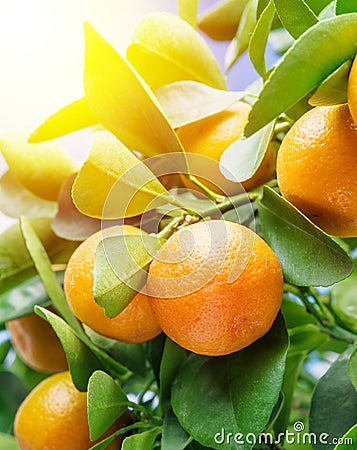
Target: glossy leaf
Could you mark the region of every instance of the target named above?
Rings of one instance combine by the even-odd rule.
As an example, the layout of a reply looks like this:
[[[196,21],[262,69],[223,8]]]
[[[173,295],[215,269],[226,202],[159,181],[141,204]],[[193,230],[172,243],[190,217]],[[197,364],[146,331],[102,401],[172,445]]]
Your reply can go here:
[[[136,373],[143,377],[146,375],[146,358],[143,344],[129,344],[105,337],[95,332],[88,327],[84,325],[86,333],[97,347],[105,351],[113,358],[125,367],[126,367],[134,373]]]
[[[262,13],[259,18],[255,27],[252,35],[250,39],[248,47],[249,55],[250,59],[254,66],[257,72],[262,76],[264,76],[266,72],[265,51],[268,40],[269,35],[275,14],[274,0],[270,0],[267,6]]]
[[[49,201],[36,196],[30,191],[21,185],[9,170],[2,175],[0,179],[0,211],[10,217],[18,218],[22,215],[26,215],[28,217],[39,217],[44,216],[51,217],[55,215],[57,211],[57,203],[53,201]]]
[[[140,289],[144,286],[147,274],[146,271],[155,254],[159,249],[164,241],[161,241],[154,236],[146,235],[117,235],[117,236],[105,238],[97,247],[95,259],[94,278],[94,296],[97,303],[104,308],[106,316],[111,318],[116,316],[125,308]],[[119,260],[117,255],[120,255]]]
[[[0,344],[0,365],[2,365],[4,361],[7,356],[10,349],[12,347],[9,337],[5,340],[4,341],[3,337],[2,335],[2,340]]]
[[[282,304],[281,309],[283,315],[288,329],[294,328],[309,324],[316,324],[317,322],[316,318],[306,311],[306,307],[302,305],[291,299],[288,295],[284,295]]]
[[[357,304],[356,300],[357,290],[357,261],[354,259],[355,266],[353,272],[349,277],[333,286],[331,294],[332,294],[332,306],[339,319],[353,331],[357,333]]]
[[[186,350],[179,346],[168,338],[167,337],[165,344],[162,356],[161,364],[160,369],[160,403],[164,414],[167,413],[170,407],[171,393],[171,387],[174,380],[180,368],[185,360],[187,356]]]
[[[141,432],[125,438],[122,444],[122,450],[146,450],[151,449],[157,437],[161,432],[161,427],[156,427],[147,431]]]
[[[189,25],[185,21],[174,15],[164,12],[159,12],[144,17],[135,28],[132,37],[132,41],[127,50],[127,58],[147,83],[154,89],[176,81],[187,80],[197,81],[219,89],[226,89],[225,80],[211,51],[200,35]]]
[[[86,161],[79,172],[73,186],[72,193],[73,201],[79,211],[91,217],[109,219],[114,219],[135,216],[141,214],[149,207],[153,208],[166,200],[170,202],[170,195],[146,165],[142,162],[116,138],[110,133],[106,131],[98,131],[93,135],[90,153]],[[151,205],[155,199],[155,205]]]
[[[15,375],[22,382],[25,387],[31,391],[33,389],[43,380],[48,377],[48,374],[41,372],[39,372],[31,368],[24,363],[17,354],[10,364],[6,363],[8,371]]]
[[[36,274],[35,267],[26,247],[19,224],[14,224],[3,232],[0,236],[0,293],[4,292],[8,290]],[[69,242],[55,236],[51,229],[51,218],[46,218],[36,218],[28,219],[39,237],[53,264],[61,264],[66,263],[78,244],[77,242]]]
[[[352,354],[351,354],[348,365],[348,375],[356,391],[357,391],[357,347],[355,347]]]
[[[289,354],[293,356],[294,355],[304,353],[309,353],[316,349],[328,340],[328,336],[325,332],[321,331],[319,327],[313,324],[305,324],[292,329],[289,333],[290,341],[290,345]]]
[[[76,174],[73,174],[64,182],[60,191],[58,199],[58,211],[52,222],[52,229],[56,235],[64,239],[78,241],[83,241],[93,234],[106,226],[110,226],[114,225],[113,221],[102,221],[98,219],[87,216],[78,211],[73,202],[71,193]]]
[[[18,408],[21,403],[29,392],[17,377],[11,373],[2,371],[0,371],[0,402],[1,406],[0,411],[0,432],[6,433],[13,432],[13,422]]]
[[[41,198],[52,201],[56,200],[62,183],[70,174],[76,171],[77,163],[55,143],[51,142],[43,144],[31,144],[27,143],[27,137],[26,133],[16,132],[7,132],[0,135],[0,150],[4,157],[12,175],[20,183],[31,192]]]
[[[357,12],[357,0],[336,0],[335,7],[335,11],[336,15],[352,13]]]
[[[355,423],[357,412],[357,394],[347,374],[347,367],[352,348],[350,348],[335,361],[325,375],[319,379],[312,397],[309,421],[309,431],[319,436],[327,432],[330,438],[326,443],[318,440],[314,446],[314,450],[328,450],[333,449],[332,439],[342,437]]]
[[[153,155],[173,151],[182,151],[181,147],[176,135],[170,125],[153,93],[135,71],[87,22],[85,28],[86,49],[85,54],[84,86],[87,103],[98,120],[102,124],[127,146],[141,152],[146,155]]]
[[[112,377],[102,371],[96,371],[91,375],[88,385],[88,419],[90,430],[90,439],[93,440],[97,439],[114,423],[116,419],[126,411],[128,406],[128,400],[125,394],[119,385],[114,381]]]
[[[273,408],[277,401],[282,383],[285,366],[285,360],[288,344],[288,340],[283,321],[280,315],[271,329],[264,337],[245,349],[227,356],[212,358],[191,354],[183,365],[172,387],[172,405],[174,412],[184,429],[200,443],[215,449],[231,449],[231,443],[217,441],[215,437],[223,429],[228,433],[259,434],[267,423]],[[241,449],[251,449],[250,445],[246,443]]]
[[[342,442],[335,447],[335,450],[351,450],[351,448],[355,448],[357,445],[357,424],[355,424],[341,439]]]
[[[287,52],[272,72],[268,80],[265,84],[257,101],[250,112],[248,123],[245,130],[245,135],[250,136],[292,106],[301,99],[342,64],[354,56],[357,50],[357,13],[355,14],[343,15],[319,22],[302,35]]]
[[[222,111],[243,98],[247,96],[247,92],[238,92],[212,88],[202,83],[191,81],[179,81],[161,87],[156,90],[155,94],[160,104],[173,128],[177,128],[187,124],[204,118]]]
[[[45,287],[49,297],[52,301],[59,312],[66,321],[76,332],[83,333],[82,329],[72,312],[68,304],[62,287],[58,282],[51,266],[51,262],[41,241],[29,219],[22,217],[20,221],[21,230],[25,243],[27,249],[29,253]]]
[[[222,155],[220,161],[220,170],[227,179],[237,182],[237,181],[242,182],[251,178],[258,169],[264,157],[273,135],[274,125],[274,121],[249,138],[242,138],[229,145]]]
[[[170,409],[166,414],[164,420],[162,432],[161,450],[181,450],[185,448],[187,443],[191,439],[187,432],[182,428],[176,417]]]
[[[178,0],[178,6],[179,16],[188,23],[194,28],[197,28],[197,22],[198,4],[198,0]]]
[[[20,450],[20,449],[14,436],[7,434],[1,433],[0,431],[0,439],[1,445],[2,450]]]
[[[235,37],[233,39],[230,43],[227,49],[225,56],[225,63],[226,73],[231,68],[242,54],[248,47],[251,35],[255,27],[256,23],[256,16],[257,4],[258,0],[249,0],[246,5],[242,14]]]
[[[65,106],[49,117],[30,135],[28,142],[32,143],[36,143],[56,138],[73,132],[81,129],[95,125],[98,121],[89,108],[85,98],[82,98]]]
[[[278,16],[286,30],[296,39],[311,27],[319,21],[317,17],[304,0],[274,0],[274,3]]]
[[[243,0],[239,1],[235,0],[224,0],[214,5],[199,19],[199,28],[211,38],[219,41],[232,40],[236,34],[241,17],[248,0]]]
[[[347,89],[349,72],[353,61],[349,60],[344,63],[323,81],[316,90],[309,100],[309,104],[313,106],[326,106],[344,103],[348,102],[347,101]]]
[[[347,253],[330,237],[317,227],[289,202],[269,188],[265,187],[263,198],[259,201],[258,210],[264,237],[277,256],[281,264],[286,280],[300,286],[328,286],[347,277],[353,269],[353,264]]]
[[[39,276],[37,275],[22,282],[17,283],[17,285],[0,294],[0,323],[4,323],[10,320],[15,319],[32,312],[35,305],[47,306],[51,303],[46,290]],[[57,272],[56,275],[58,282],[63,283],[63,272]]]
[[[74,332],[61,317],[58,316],[47,309],[37,306],[36,305],[35,311],[38,315],[49,322],[61,342],[66,355],[73,382],[79,391],[86,391],[89,378],[90,378],[94,370],[101,369],[102,365],[89,349],[77,336]]]

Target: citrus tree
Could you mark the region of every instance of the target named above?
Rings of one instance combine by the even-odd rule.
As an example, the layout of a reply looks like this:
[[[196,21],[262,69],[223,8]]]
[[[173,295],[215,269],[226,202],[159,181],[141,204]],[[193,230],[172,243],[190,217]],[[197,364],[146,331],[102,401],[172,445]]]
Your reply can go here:
[[[223,0],[198,19],[198,1],[179,1],[179,15],[158,12],[142,18],[135,28],[125,55],[121,55],[89,24],[85,23],[84,95],[52,115],[29,135],[3,132],[0,137],[0,149],[9,168],[0,180],[0,210],[19,221],[0,235],[0,317],[2,326],[0,349],[0,447],[7,450],[78,449],[174,450],[223,449],[344,449],[357,447],[357,274],[355,266],[357,243],[357,96],[357,1],[351,0]],[[228,42],[225,63],[227,73],[246,51],[260,78],[243,91],[228,90],[225,79],[204,37]],[[89,127],[93,133],[88,156],[81,166],[58,146],[56,138]],[[269,39],[281,56],[273,68],[267,68],[265,53]]]

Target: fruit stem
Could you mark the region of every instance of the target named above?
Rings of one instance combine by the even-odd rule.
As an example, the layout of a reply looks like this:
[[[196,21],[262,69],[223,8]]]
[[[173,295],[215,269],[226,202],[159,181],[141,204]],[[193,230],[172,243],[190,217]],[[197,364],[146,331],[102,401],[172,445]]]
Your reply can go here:
[[[226,201],[227,197],[222,195],[217,194],[210,189],[193,175],[189,174],[187,174],[188,179],[197,186],[200,190],[206,194],[208,198],[219,204],[225,201]]]
[[[245,192],[235,196],[227,198],[224,202],[220,203],[213,207],[209,208],[201,213],[202,217],[206,217],[216,213],[218,209],[222,213],[226,212],[237,207],[250,202],[254,202],[258,197],[258,194],[254,193],[248,194]]]
[[[160,232],[155,235],[159,239],[168,239],[178,227],[185,219],[186,214],[183,212],[180,216],[173,218],[174,219],[167,224]]]

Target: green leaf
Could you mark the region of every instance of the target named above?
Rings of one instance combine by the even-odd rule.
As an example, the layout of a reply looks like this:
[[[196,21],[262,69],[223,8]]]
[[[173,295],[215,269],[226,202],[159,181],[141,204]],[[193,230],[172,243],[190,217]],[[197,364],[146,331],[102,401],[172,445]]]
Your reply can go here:
[[[90,439],[95,440],[99,438],[115,421],[119,417],[127,410],[128,404],[128,400],[125,394],[119,385],[106,373],[98,370],[90,377],[88,385],[88,421],[90,429]]]
[[[0,343],[0,365],[3,364],[4,361],[11,347],[11,343],[10,340],[6,339],[8,340],[4,340]],[[2,338],[3,339],[3,335]]]
[[[347,277],[353,269],[353,264],[348,254],[330,237],[317,227],[296,208],[270,188],[264,187],[264,197],[258,202],[258,210],[264,237],[277,256],[280,262],[287,281],[300,286],[328,286]]]
[[[96,251],[94,271],[94,285],[93,289],[96,302],[104,308],[106,316],[112,318],[119,314],[130,302],[140,289],[144,286],[147,275],[146,271],[155,254],[163,244],[163,240],[158,240],[155,236],[147,235],[119,235],[105,238],[98,246]],[[121,255],[119,260],[117,255]]]
[[[57,309],[71,327],[76,331],[80,333],[84,333],[79,323],[73,314],[66,300],[62,287],[58,282],[51,266],[51,262],[31,222],[28,218],[22,217],[20,221],[21,230],[25,241],[25,244],[31,256],[31,257],[45,287],[49,297],[52,301]]]
[[[129,344],[105,337],[95,332],[88,327],[84,325],[86,333],[97,347],[107,352],[110,356],[133,372],[143,377],[146,375],[146,357],[143,344]]]
[[[57,211],[57,206],[56,202],[47,200],[36,196],[30,191],[22,186],[12,174],[9,170],[0,177],[0,211],[10,217],[18,218],[22,215],[25,215],[29,217],[39,217],[44,216],[51,217],[55,215]]]
[[[277,401],[282,383],[285,366],[285,359],[288,346],[288,340],[283,321],[280,315],[276,320],[272,328],[264,337],[245,349],[231,355],[220,357],[207,357],[191,354],[182,367],[172,387],[172,405],[174,412],[184,429],[200,443],[215,449],[232,449],[231,443],[220,442],[222,429],[227,433],[259,434],[267,423],[273,408]],[[251,448],[250,444],[239,446],[241,450]]]
[[[215,4],[199,19],[199,28],[212,39],[220,41],[232,40],[236,34],[241,17],[248,0],[224,0]]]
[[[18,222],[6,229],[0,236],[0,292],[2,293],[16,286],[23,281],[32,277],[36,274],[36,270],[25,244]],[[28,219],[42,243],[51,260],[51,264],[62,264],[66,263],[78,244],[77,242],[70,242],[59,238],[51,231],[51,218],[41,217],[43,218],[34,218]]]
[[[318,382],[312,396],[309,423],[309,431],[321,437],[322,433],[328,433],[329,439],[327,443],[323,443],[318,439],[314,446],[314,450],[328,450],[333,449],[332,439],[341,437],[355,424],[357,413],[357,394],[347,374],[347,367],[352,348],[350,348],[335,361],[326,373]]]
[[[83,241],[108,224],[107,223],[100,220],[85,215],[78,211],[73,202],[71,193],[76,174],[72,174],[63,184],[58,199],[58,211],[52,222],[52,229],[56,235],[64,239],[78,241]]]
[[[284,295],[281,310],[288,328],[289,329],[301,326],[308,324],[316,324],[316,319],[312,315],[307,312],[305,306],[297,303],[291,299],[288,295]]]
[[[287,52],[272,72],[268,80],[265,84],[257,101],[253,106],[249,116],[249,120],[245,130],[246,137],[252,135],[301,99],[343,63],[355,55],[357,50],[357,13],[353,14],[343,15],[319,22],[302,35]]]
[[[214,57],[208,46],[201,36],[186,22],[175,15],[164,12],[151,14],[141,19],[133,32],[132,41],[127,50],[127,58],[142,77],[153,89],[176,81],[189,80],[197,81],[219,89],[226,89],[226,84],[224,78]]]
[[[178,8],[179,16],[194,28],[197,28],[197,22],[198,4],[198,0],[178,0]]]
[[[344,14],[353,13],[357,12],[357,0],[336,0],[335,5],[335,11],[336,15]]]
[[[216,89],[199,82],[193,81],[180,81],[160,87],[156,90],[155,94],[172,127],[177,128],[217,113],[227,108],[237,101],[242,99],[248,95],[246,91],[239,92]]]
[[[155,378],[158,386],[160,386],[160,370],[162,357],[165,344],[166,340],[166,336],[162,333],[160,335],[153,339],[148,342],[147,356],[154,373]]]
[[[17,443],[15,437],[11,435],[2,433],[0,431],[0,435],[1,449],[4,450],[20,450],[20,448]]]
[[[11,173],[15,177],[18,182],[35,195],[49,201],[55,201],[59,192],[62,183],[69,175],[77,170],[77,163],[57,144],[53,142],[49,142],[41,144],[29,144],[27,141],[27,134],[23,132],[7,132],[0,135],[0,150],[4,157]]]
[[[98,120],[102,124],[127,146],[148,155],[152,155],[174,151],[182,151],[181,145],[153,93],[131,66],[87,23],[85,23],[85,37],[86,43],[85,62],[84,85],[86,100],[91,110]]]
[[[34,277],[19,283],[14,287],[0,294],[0,323],[4,323],[10,320],[15,319],[32,312],[35,305],[48,306],[51,302],[44,285],[39,276],[34,276]],[[56,272],[56,278],[59,283],[63,283],[63,271],[59,272]]]
[[[95,125],[98,121],[89,108],[85,98],[82,98],[67,105],[46,119],[30,136],[28,140],[29,143],[35,143],[45,141],[56,138],[81,129]]]
[[[28,390],[32,390],[43,380],[48,377],[48,374],[41,372],[39,372],[31,368],[24,363],[16,353],[14,360],[8,365],[6,365],[6,368],[19,379]]]
[[[317,17],[304,0],[274,0],[275,7],[279,18],[286,29],[292,36],[296,39],[319,21]]]
[[[66,354],[67,359],[73,382],[79,391],[87,391],[88,381],[94,370],[102,368],[102,365],[89,349],[77,336],[72,329],[68,326],[64,320],[47,309],[36,306],[35,311],[38,315],[49,322],[60,340]]]
[[[319,327],[313,324],[306,324],[292,329],[289,333],[290,341],[290,345],[289,354],[292,355],[304,353],[309,353],[316,349],[328,340],[328,335],[322,331],[321,331]]]
[[[324,20],[329,19],[333,17],[335,17],[335,0],[332,0],[321,10],[318,16],[319,20]]]
[[[264,76],[266,72],[265,51],[268,40],[269,35],[275,14],[274,0],[270,0],[267,6],[262,13],[259,18],[255,27],[248,46],[249,56],[257,72],[262,76]]]
[[[166,414],[170,407],[171,392],[171,388],[172,384],[175,379],[178,372],[184,361],[186,360],[187,354],[186,350],[179,346],[168,338],[166,338],[165,346],[163,351],[160,369],[160,402],[163,414]]]
[[[275,436],[279,436],[279,433],[285,433],[287,429],[289,422],[289,418],[291,414],[291,408],[293,403],[293,399],[296,385],[301,368],[303,363],[306,356],[306,352],[293,354],[292,356],[289,351],[286,361],[286,367],[284,375],[282,387],[283,401],[283,406],[274,424],[273,429],[274,427]]]
[[[355,347],[353,352],[350,357],[348,365],[348,375],[352,383],[356,390],[357,392],[357,347]]]
[[[356,449],[357,443],[357,424],[355,424],[341,439],[342,442],[335,447],[335,450],[351,450],[351,448],[355,447]]]
[[[0,406],[1,404],[0,413],[0,432],[9,433],[13,432],[13,423],[18,407],[25,398],[29,391],[15,375],[11,373],[0,370]]]
[[[251,178],[256,172],[260,166],[273,136],[274,127],[275,123],[273,122],[248,138],[241,138],[229,145],[222,155],[220,161],[220,169],[225,177],[229,180],[243,182]]]
[[[147,450],[151,449],[157,437],[161,432],[161,427],[156,427],[147,431],[141,432],[125,438],[122,444],[122,450]]]
[[[258,0],[249,0],[245,7],[240,20],[237,31],[235,36],[228,46],[225,56],[225,62],[226,72],[228,72],[242,54],[248,47],[251,35],[252,34],[256,24],[256,18],[257,4]]]
[[[323,81],[311,97],[310,96],[309,103],[313,106],[326,106],[344,103],[348,102],[347,101],[347,94],[348,78],[350,69],[352,64],[352,60],[349,60],[344,63]]]
[[[166,414],[164,420],[162,432],[161,450],[181,450],[187,447],[186,445],[191,439],[187,432],[182,428],[176,417],[170,409]]]
[[[357,333],[357,305],[356,301],[357,289],[357,260],[354,260],[355,266],[352,273],[349,277],[333,286],[331,294],[332,294],[332,306],[339,319],[353,332]]]
[[[93,135],[90,153],[86,161],[79,172],[73,186],[72,193],[74,203],[79,211],[91,217],[109,219],[114,219],[135,216],[141,214],[147,209],[171,200],[167,191],[146,165],[142,162],[122,143],[107,131],[98,131]]]

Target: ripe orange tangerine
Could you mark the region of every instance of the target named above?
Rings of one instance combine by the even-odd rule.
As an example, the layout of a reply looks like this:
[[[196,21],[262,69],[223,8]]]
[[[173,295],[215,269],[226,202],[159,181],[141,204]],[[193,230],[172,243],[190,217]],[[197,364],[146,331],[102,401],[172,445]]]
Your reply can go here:
[[[174,341],[184,348],[196,353],[211,356],[218,356],[232,353],[249,345],[264,335],[270,328],[280,308],[283,290],[283,277],[279,261],[271,249],[259,236],[249,229],[235,223],[218,220],[198,222],[180,230],[170,237],[156,255],[150,267],[147,287],[150,298],[149,302],[154,315],[163,331]]]
[[[139,292],[125,309],[117,316],[111,319],[105,316],[103,308],[96,303],[93,294],[95,251],[103,236],[102,230],[91,236],[78,247],[69,260],[65,273],[64,286],[67,300],[77,318],[95,331],[105,336],[128,343],[138,343],[147,341],[157,336],[161,331],[151,312],[146,295]],[[142,232],[138,228],[128,225],[121,225],[104,230],[105,237],[125,234],[138,235]]]
[[[356,174],[357,160],[357,127],[354,123],[347,104],[333,106],[317,107],[308,112],[299,119],[288,132],[283,141],[279,150],[277,160],[277,177],[280,190],[283,196],[326,232],[339,237],[351,237],[357,235],[357,178]]]
[[[178,129],[177,134],[183,146],[186,151],[191,173],[200,177],[205,184],[212,190],[229,196],[240,193],[243,185],[244,190],[248,191],[270,180],[275,170],[275,152],[272,144],[269,146],[259,168],[253,176],[253,177],[241,183],[234,182],[226,179],[220,170],[219,163],[222,155],[227,148],[241,137],[251,108],[248,104],[238,101],[225,110],[210,116],[184,126]],[[197,187],[184,176],[183,181],[187,188],[197,190]],[[206,158],[199,158],[199,154],[205,157]]]
[[[130,424],[130,415],[126,412],[117,420],[101,438],[96,441],[91,441],[89,435],[89,428],[87,418],[87,394],[77,390],[72,381],[70,375],[67,371],[48,377],[36,386],[24,400],[17,412],[14,426],[16,440],[21,450],[87,450],[97,442],[108,436],[120,428]],[[118,449],[124,437],[120,436],[108,445],[107,450],[113,450]]]
[[[348,83],[348,103],[350,111],[351,114],[355,124],[357,127],[357,57],[355,57],[355,58],[350,71]]]

